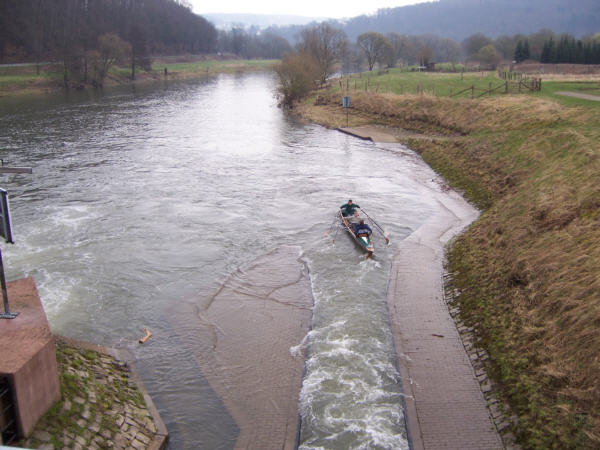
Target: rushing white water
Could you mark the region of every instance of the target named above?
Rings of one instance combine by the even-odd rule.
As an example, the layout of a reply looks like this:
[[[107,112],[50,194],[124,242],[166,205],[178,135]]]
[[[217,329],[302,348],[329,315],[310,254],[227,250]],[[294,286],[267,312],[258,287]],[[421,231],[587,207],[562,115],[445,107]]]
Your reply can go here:
[[[33,275],[54,332],[72,337],[130,349],[170,432],[172,448],[231,448],[239,431],[203,376],[191,350],[202,345],[186,312],[208,296],[239,267],[283,245],[299,245],[310,270],[314,299],[312,328],[306,340],[306,372],[301,395],[301,448],[407,448],[401,388],[388,321],[386,293],[393,246],[424,222],[436,206],[429,193],[434,175],[412,152],[397,145],[377,145],[313,125],[301,124],[278,108],[272,94],[273,78],[266,74],[220,76],[200,82],[108,91],[102,94],[0,101],[0,147],[4,161],[12,165],[33,167],[34,175],[2,175],[0,185],[10,192],[16,246],[2,246],[9,280]],[[367,261],[351,239],[340,231],[326,236],[336,209],[350,197],[387,229],[393,242],[389,248],[377,243],[376,258]],[[143,348],[134,344],[145,326],[153,330],[153,342]]]

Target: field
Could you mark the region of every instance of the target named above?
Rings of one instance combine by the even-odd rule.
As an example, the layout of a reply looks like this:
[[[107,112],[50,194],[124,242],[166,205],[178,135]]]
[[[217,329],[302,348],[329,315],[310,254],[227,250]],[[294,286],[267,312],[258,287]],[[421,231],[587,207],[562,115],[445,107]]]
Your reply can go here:
[[[331,83],[335,90],[351,96],[353,92],[391,93],[398,95],[413,94],[443,97],[457,96],[464,98],[488,96],[500,96],[505,95],[506,88],[505,81],[497,76],[497,72],[433,73],[390,69],[385,71],[365,72],[344,77]],[[551,98],[567,105],[594,105],[593,101],[569,98],[554,94],[558,91],[569,91],[600,95],[600,75],[552,75],[542,76],[542,87],[541,92],[531,92],[521,85],[520,93],[539,97]],[[520,92],[516,82],[509,84],[509,93],[515,94]],[[489,94],[489,89],[497,89]],[[529,78],[538,76],[531,74]]]
[[[462,321],[475,330],[477,345],[490,355],[489,371],[503,399],[520,421],[514,429],[523,448],[600,449],[600,264],[600,103],[557,96],[556,90],[597,92],[598,79],[585,83],[555,80],[544,84],[541,92],[516,95],[497,95],[475,99],[440,96],[463,83],[474,83],[478,77],[460,80],[460,75],[391,73],[371,76],[368,89],[351,90],[350,126],[371,122],[397,131],[402,141],[421,154],[428,164],[483,211],[481,217],[447,250],[448,266]],[[329,90],[321,90],[297,108],[304,115],[330,126],[345,126],[346,115],[341,106],[340,84],[335,81]],[[405,93],[418,86],[436,86],[437,95]],[[402,85],[403,95],[391,93]],[[485,75],[480,82],[489,83]],[[378,80],[380,93],[375,92]]]

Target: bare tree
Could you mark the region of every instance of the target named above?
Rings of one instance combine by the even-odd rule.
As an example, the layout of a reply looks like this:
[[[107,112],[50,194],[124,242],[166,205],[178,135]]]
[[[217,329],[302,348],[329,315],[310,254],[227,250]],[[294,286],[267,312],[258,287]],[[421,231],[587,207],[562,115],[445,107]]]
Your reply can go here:
[[[119,36],[114,33],[106,33],[98,38],[98,51],[94,51],[90,53],[94,73],[93,82],[96,85],[101,86],[110,68],[118,61],[123,61],[131,52],[131,45],[127,42],[122,40]]]
[[[371,71],[376,63],[382,63],[386,55],[389,54],[391,48],[392,48],[391,44],[385,36],[376,32],[367,32],[358,36],[357,41],[357,45],[362,49],[366,56],[369,69]]]
[[[348,42],[346,35],[341,29],[335,28],[328,23],[323,23],[311,27],[303,29],[300,34],[301,39],[298,45],[298,50],[308,52],[316,62],[319,69],[319,80],[323,85],[329,76],[335,72],[335,65],[341,58],[347,48]]]

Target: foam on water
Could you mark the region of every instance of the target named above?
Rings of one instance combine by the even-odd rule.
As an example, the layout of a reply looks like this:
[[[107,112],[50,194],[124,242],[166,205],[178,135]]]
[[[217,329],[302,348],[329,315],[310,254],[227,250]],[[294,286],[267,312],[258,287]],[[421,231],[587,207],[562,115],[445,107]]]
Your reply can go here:
[[[330,247],[329,252],[317,251],[306,258],[310,268],[314,299],[312,330],[307,337],[306,372],[301,393],[301,415],[302,421],[300,449],[331,448],[408,448],[402,405],[400,378],[395,366],[393,346],[387,316],[386,295],[389,260],[383,253],[376,259],[365,260],[343,242]]]

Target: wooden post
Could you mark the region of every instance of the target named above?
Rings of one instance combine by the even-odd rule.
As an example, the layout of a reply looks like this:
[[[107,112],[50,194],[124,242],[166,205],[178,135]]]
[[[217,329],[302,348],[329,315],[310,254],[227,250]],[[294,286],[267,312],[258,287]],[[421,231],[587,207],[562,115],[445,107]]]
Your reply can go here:
[[[492,90],[492,82],[489,82],[489,92],[488,90],[489,96],[491,96]]]
[[[505,81],[505,92],[507,95],[508,91],[508,81]]]
[[[475,98],[474,97],[474,85],[472,85],[471,90],[472,92],[471,99]]]

